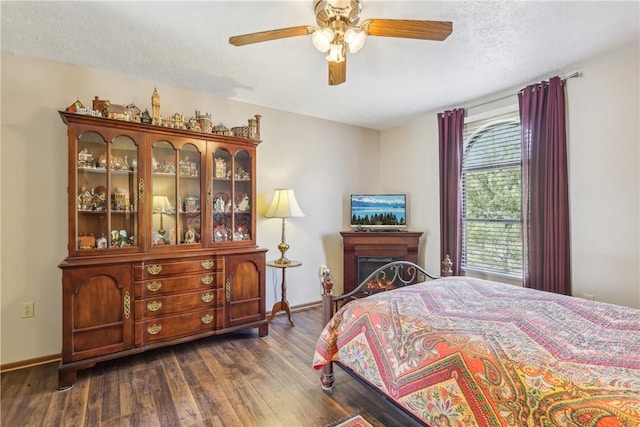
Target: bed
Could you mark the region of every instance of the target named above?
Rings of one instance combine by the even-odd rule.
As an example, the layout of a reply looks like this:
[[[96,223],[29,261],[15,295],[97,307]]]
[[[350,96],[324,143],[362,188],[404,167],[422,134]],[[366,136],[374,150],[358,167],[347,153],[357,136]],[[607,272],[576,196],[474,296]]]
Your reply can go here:
[[[333,365],[336,364],[365,383],[421,424],[433,426],[640,426],[640,310],[467,277],[434,277],[416,265],[403,261],[395,261],[376,270],[351,293],[338,297],[333,296],[333,284],[328,273],[324,276],[323,309],[324,328],[316,344],[313,367],[321,371],[322,388],[329,391],[334,385]]]

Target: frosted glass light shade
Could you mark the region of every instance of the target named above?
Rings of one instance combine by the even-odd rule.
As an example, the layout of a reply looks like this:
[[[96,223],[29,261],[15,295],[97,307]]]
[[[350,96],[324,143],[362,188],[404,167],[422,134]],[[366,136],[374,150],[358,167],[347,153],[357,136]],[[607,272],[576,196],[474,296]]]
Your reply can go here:
[[[345,61],[345,48],[344,43],[339,43],[337,44],[332,44],[328,54],[326,57],[327,61],[339,63]]]
[[[323,53],[327,52],[330,48],[331,43],[334,37],[333,31],[330,28],[316,29],[312,34],[312,42],[315,48],[319,51]]]
[[[345,33],[344,38],[345,42],[348,44],[350,53],[355,53],[359,51],[364,45],[366,37],[366,33],[360,29],[353,28],[349,28]]]

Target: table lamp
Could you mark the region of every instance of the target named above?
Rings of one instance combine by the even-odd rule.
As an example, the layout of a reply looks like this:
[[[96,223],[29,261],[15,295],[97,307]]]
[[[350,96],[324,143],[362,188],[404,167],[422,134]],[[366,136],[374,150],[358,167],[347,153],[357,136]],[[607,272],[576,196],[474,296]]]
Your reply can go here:
[[[282,256],[275,262],[279,264],[290,264],[290,260],[285,257],[285,254],[289,247],[285,240],[285,218],[292,217],[303,217],[304,215],[297,202],[294,193],[293,189],[276,189],[274,195],[273,200],[265,216],[268,218],[282,218],[282,228],[281,243],[277,246]]]
[[[153,196],[153,209],[154,213],[160,213],[160,228],[158,232],[162,237],[166,232],[163,227],[163,213],[173,213],[173,208],[167,196]]]

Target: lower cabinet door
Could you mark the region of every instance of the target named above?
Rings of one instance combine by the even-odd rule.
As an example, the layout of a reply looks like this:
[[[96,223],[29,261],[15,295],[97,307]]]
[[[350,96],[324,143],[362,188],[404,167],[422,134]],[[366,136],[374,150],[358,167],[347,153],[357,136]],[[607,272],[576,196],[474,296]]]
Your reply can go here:
[[[63,345],[62,354],[63,362],[67,363],[126,350],[133,347],[134,305],[131,264],[68,268],[63,269]]]
[[[228,327],[237,326],[265,319],[265,252],[256,252],[254,253],[246,253],[227,256],[225,260],[226,271],[225,286],[225,313]]]

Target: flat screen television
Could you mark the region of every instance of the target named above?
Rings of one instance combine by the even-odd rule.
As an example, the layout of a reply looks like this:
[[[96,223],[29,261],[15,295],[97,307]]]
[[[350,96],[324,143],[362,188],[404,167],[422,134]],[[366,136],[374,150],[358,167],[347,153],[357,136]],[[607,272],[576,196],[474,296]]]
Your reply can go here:
[[[350,198],[350,225],[352,229],[373,230],[401,230],[406,228],[407,221],[406,194],[352,194]]]

